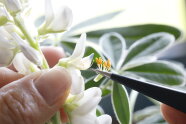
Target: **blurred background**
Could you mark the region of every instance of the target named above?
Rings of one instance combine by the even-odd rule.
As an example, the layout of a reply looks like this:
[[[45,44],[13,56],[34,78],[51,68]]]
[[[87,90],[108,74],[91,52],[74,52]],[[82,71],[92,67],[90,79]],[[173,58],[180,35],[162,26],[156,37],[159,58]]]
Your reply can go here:
[[[105,14],[111,12],[119,10],[123,10],[123,12],[111,20],[107,20],[109,21],[99,24],[95,26],[89,27],[90,31],[92,29],[98,29],[114,27],[127,26],[137,24],[153,23],[160,24],[165,24],[177,27],[178,28],[185,32],[186,32],[186,15],[185,0],[53,0],[53,5],[56,6],[65,5],[69,6],[72,10],[74,16],[73,25],[75,25],[81,22],[90,18]],[[44,14],[44,0],[32,0],[34,18],[35,18]],[[88,29],[83,29],[86,30]]]

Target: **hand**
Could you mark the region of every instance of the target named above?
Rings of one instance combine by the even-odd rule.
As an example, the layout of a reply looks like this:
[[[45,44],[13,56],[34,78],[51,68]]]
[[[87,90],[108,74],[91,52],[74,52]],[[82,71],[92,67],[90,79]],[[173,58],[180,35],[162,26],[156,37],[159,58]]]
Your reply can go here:
[[[166,121],[170,124],[186,124],[186,113],[183,113],[175,109],[164,104],[162,104],[161,107],[162,113]]]
[[[70,77],[66,71],[61,67],[56,67],[52,69],[34,73],[30,75],[23,77],[23,75],[17,73],[11,70],[14,68],[10,67],[11,69],[5,68],[0,68],[0,124],[43,124],[52,117],[55,113],[65,101],[68,95],[71,83]],[[50,66],[54,66],[60,58],[64,55],[62,51],[58,49],[53,47],[45,48],[44,47],[43,52]]]

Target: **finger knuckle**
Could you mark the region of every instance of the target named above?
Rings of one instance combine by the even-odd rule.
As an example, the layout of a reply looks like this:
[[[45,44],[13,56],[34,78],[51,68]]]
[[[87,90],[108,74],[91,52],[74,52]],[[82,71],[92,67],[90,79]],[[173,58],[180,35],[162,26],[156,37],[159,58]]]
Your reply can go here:
[[[31,99],[32,99],[32,95],[25,94],[23,91],[21,94],[16,91],[12,90],[11,92],[11,90],[6,93],[1,94],[0,101],[2,102],[1,105],[2,106],[0,111],[4,120],[4,121],[8,120],[8,122],[13,122],[10,124],[34,124],[34,114],[33,116],[34,105],[32,101],[28,101],[27,103],[28,98]],[[32,103],[29,103],[30,102]]]

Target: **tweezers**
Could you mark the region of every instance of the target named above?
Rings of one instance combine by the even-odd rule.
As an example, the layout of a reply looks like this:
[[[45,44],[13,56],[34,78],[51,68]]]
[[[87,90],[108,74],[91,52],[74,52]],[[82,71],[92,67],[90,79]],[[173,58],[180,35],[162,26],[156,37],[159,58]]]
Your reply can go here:
[[[107,77],[108,78],[115,81],[116,82],[126,86],[139,92],[143,94],[156,100],[168,105],[176,109],[181,111],[182,112],[186,113],[186,91],[184,90],[179,89],[166,86],[158,84],[159,83],[153,83],[145,81],[141,81],[136,79],[127,77],[112,73],[108,72],[101,71],[97,69],[91,69],[93,68],[89,69],[97,73]]]

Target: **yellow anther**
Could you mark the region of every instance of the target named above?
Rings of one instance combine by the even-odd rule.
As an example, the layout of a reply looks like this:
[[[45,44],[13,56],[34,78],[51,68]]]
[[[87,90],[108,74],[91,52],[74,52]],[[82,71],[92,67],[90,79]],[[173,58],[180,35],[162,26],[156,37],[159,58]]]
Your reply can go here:
[[[103,67],[106,68],[107,68],[107,61],[104,61],[103,63]]]
[[[110,69],[111,67],[111,62],[108,58],[107,63],[107,69]]]
[[[109,71],[111,67],[111,61],[109,59],[106,61],[102,61],[104,60],[100,57],[98,58],[95,59],[95,60],[100,70]]]
[[[100,65],[104,62],[103,61],[101,57],[97,58],[96,57],[96,62],[99,66]]]

